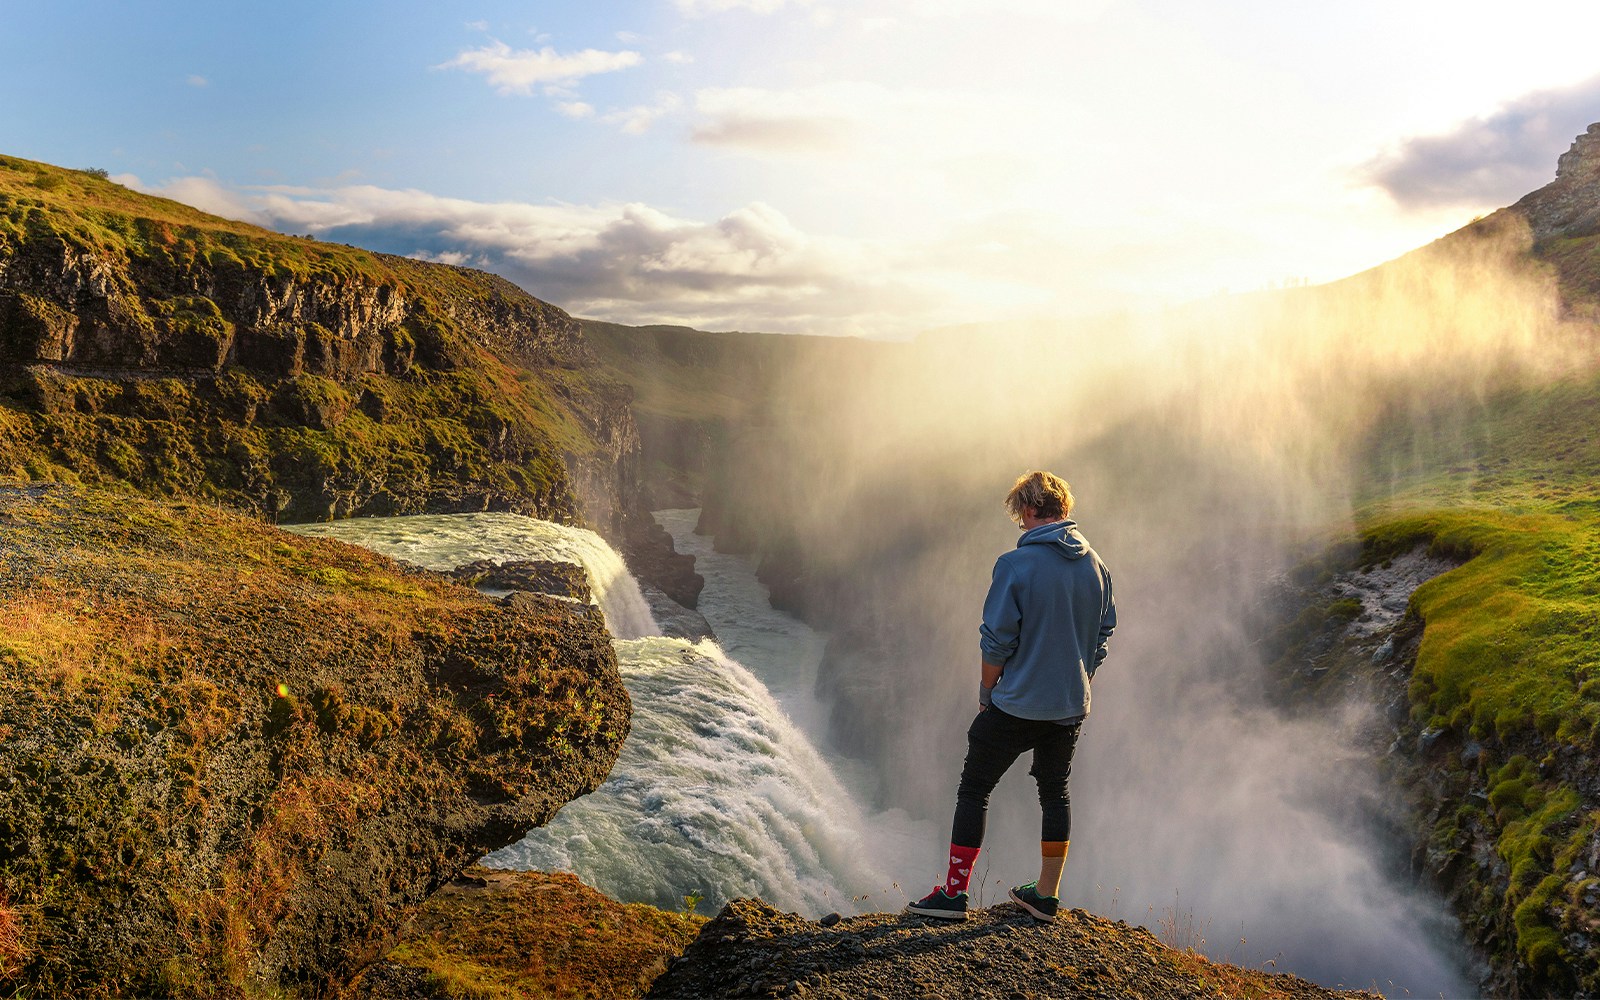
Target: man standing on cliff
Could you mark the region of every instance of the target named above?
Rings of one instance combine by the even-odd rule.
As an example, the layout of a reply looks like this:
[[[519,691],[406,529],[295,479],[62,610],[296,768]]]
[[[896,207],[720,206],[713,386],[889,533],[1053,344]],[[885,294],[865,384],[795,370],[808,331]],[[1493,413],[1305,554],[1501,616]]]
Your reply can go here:
[[[982,656],[978,714],[968,730],[968,750],[958,790],[946,881],[927,896],[906,906],[909,913],[945,919],[966,919],[969,880],[983,841],[989,796],[1005,772],[1025,750],[1033,750],[1033,767],[1042,811],[1040,876],[1037,881],[1010,889],[1010,897],[1040,921],[1053,921],[1059,905],[1059,884],[1070,840],[1069,771],[1080,728],[1090,709],[1090,681],[1107,654],[1107,641],[1116,624],[1110,572],[1069,518],[1075,501],[1067,483],[1049,472],[1034,471],[1019,477],[1005,499],[1006,510],[1023,531],[1016,548],[998,557],[983,611],[980,639]]]

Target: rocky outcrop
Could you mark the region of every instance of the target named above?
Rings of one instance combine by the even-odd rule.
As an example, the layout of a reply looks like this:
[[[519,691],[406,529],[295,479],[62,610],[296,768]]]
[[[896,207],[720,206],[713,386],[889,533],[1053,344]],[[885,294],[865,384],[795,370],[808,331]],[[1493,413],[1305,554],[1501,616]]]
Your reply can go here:
[[[694,609],[706,581],[694,568],[694,556],[676,552],[671,535],[652,518],[642,515],[630,518],[625,524],[620,546],[631,571],[637,576],[662,590],[670,599],[688,609]]]
[[[20,929],[13,948],[0,947],[0,989],[38,996],[218,996],[326,993],[379,955],[406,913],[472,861],[514,840],[605,779],[629,728],[629,704],[601,616],[567,601],[520,593],[504,603],[349,545],[290,535],[203,503],[166,503],[66,487],[0,488],[0,912],[0,925]]]
[[[1532,259],[1545,264],[1558,281],[1562,303],[1568,315],[1591,322],[1600,321],[1600,229],[1600,122],[1589,127],[1558,160],[1557,176],[1551,183],[1523,197],[1514,205],[1466,228],[1463,233],[1504,231],[1504,219],[1527,227]]]
[[[1298,978],[1215,964],[1191,952],[1167,947],[1146,929],[1097,917],[1078,908],[1060,913],[1052,924],[1040,924],[1013,902],[970,911],[966,921],[932,921],[904,914],[871,914],[841,919],[837,913],[817,922],[777,910],[759,900],[734,900],[700,930],[699,936],[652,986],[648,996],[661,998],[810,997],[822,998],[887,997],[1162,997],[1215,998],[1253,996],[1300,1000],[1326,1000],[1337,997],[1374,999],[1377,994],[1328,990]]]
[[[455,568],[447,575],[466,585],[485,589],[536,593],[569,598],[585,603],[591,601],[591,586],[583,567],[573,563],[544,560],[524,560],[499,563],[484,558]]]
[[[1525,196],[1513,206],[1512,210],[1526,217],[1531,227],[1536,247],[1553,239],[1588,236],[1600,231],[1600,122],[1589,126],[1585,134],[1578,136],[1569,150],[1558,159],[1556,179],[1544,187]]]

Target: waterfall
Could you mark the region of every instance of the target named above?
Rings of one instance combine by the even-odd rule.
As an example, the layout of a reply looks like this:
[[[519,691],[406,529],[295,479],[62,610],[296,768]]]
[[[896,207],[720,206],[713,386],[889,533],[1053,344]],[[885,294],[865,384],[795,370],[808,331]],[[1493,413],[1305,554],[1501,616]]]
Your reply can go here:
[[[582,563],[614,636],[619,668],[634,704],[631,733],[610,776],[597,791],[567,804],[551,823],[484,860],[490,866],[570,871],[615,898],[677,909],[688,896],[701,896],[708,911],[730,898],[758,895],[776,905],[812,915],[899,906],[905,897],[870,859],[900,846],[892,821],[867,844],[862,832],[868,822],[847,787],[756,675],[708,640],[697,644],[660,636],[639,589],[620,556],[595,533],[511,514],[463,514],[364,519],[293,527],[298,533],[339,539],[441,571],[479,559],[546,559]]]
[[[752,673],[709,641],[692,646],[678,639],[653,637],[617,642],[619,662],[634,704],[632,733],[610,777],[597,792],[568,804],[550,824],[485,860],[497,867],[572,870],[608,894],[675,910],[689,894],[701,894],[709,911],[731,898],[756,895],[778,906],[811,914],[854,910],[854,898],[891,888],[864,860],[860,812],[825,762]]]
[[[433,570],[446,571],[482,558],[496,561],[545,560],[580,564],[586,570],[596,603],[600,606],[612,634],[619,638],[636,638],[660,633],[647,602],[621,556],[595,532],[509,513],[474,513],[357,519],[327,523],[285,526],[289,530],[303,535],[336,538]]]

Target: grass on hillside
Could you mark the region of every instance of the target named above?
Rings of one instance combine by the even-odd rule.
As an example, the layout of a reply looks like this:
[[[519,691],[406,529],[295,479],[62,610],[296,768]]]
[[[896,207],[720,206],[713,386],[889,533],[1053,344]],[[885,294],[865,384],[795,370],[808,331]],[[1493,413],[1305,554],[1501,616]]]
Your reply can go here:
[[[1509,898],[1484,900],[1486,910],[1510,909],[1519,958],[1542,975],[1559,974],[1565,959],[1561,931],[1550,923],[1549,909],[1568,888],[1568,871],[1600,824],[1600,811],[1583,815],[1577,790],[1554,779],[1554,765],[1564,746],[1585,754],[1600,748],[1600,379],[1591,374],[1549,386],[1503,391],[1482,400],[1461,400],[1387,422],[1371,453],[1370,480],[1380,488],[1359,515],[1368,559],[1380,560],[1425,543],[1434,553],[1464,560],[1461,566],[1418,587],[1411,604],[1426,624],[1410,691],[1413,715],[1422,724],[1507,748],[1497,760],[1485,753],[1477,765],[1488,787],[1488,803],[1465,802],[1433,834],[1442,843],[1475,816],[1498,831],[1497,850],[1511,874]]]
[[[377,255],[367,251],[283,235],[243,222],[223,219],[172,200],[141,194],[89,171],[71,170],[12,157],[0,157],[0,241],[19,242],[43,229],[77,237],[87,245],[137,258],[203,259],[215,267],[255,268],[275,277],[302,276],[315,272],[346,277],[359,275],[376,279],[381,271]]]

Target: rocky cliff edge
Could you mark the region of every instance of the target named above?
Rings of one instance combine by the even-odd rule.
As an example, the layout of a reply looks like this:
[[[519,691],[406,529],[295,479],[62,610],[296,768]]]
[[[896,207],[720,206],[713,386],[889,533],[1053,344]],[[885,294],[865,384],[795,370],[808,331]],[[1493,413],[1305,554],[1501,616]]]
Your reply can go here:
[[[294,536],[207,504],[161,502],[61,486],[0,488],[0,992],[44,996],[249,996],[327,993],[379,954],[404,915],[473,860],[516,839],[604,780],[628,730],[629,704],[600,615],[558,600],[522,597],[515,607],[351,546]]]

